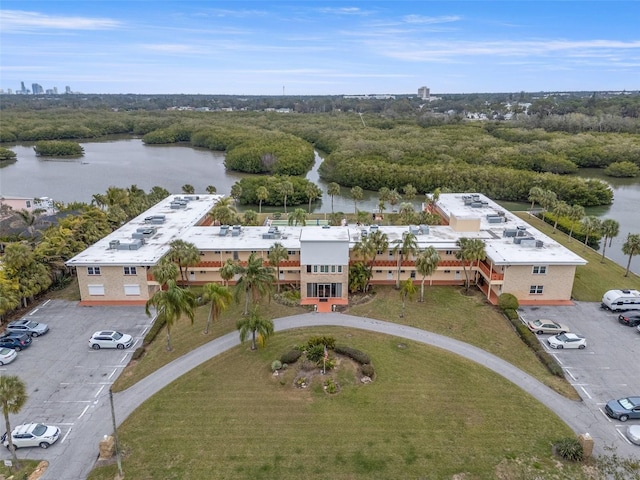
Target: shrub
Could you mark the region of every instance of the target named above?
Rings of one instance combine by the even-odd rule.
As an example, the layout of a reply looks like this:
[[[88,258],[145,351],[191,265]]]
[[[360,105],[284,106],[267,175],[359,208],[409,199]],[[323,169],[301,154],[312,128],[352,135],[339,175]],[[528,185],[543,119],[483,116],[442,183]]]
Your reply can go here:
[[[307,359],[304,359],[300,364],[300,370],[305,371],[311,371],[316,369],[317,368],[317,364]]]
[[[34,149],[37,156],[76,156],[84,154],[84,148],[76,142],[70,141],[51,140],[49,141],[43,140],[36,142]]]
[[[617,177],[637,177],[640,173],[640,167],[634,163],[629,161],[612,162],[608,167],[604,169],[604,174],[608,176]]]
[[[313,362],[317,362],[322,361],[324,354],[324,345],[313,345],[315,346],[308,347],[306,353],[307,359]]]
[[[519,318],[517,311],[513,309],[505,309],[503,313],[511,320],[518,320]]]
[[[155,338],[162,328],[165,326],[166,320],[160,317],[156,317],[155,321],[147,333],[143,341],[143,346],[146,346],[152,343]]]
[[[361,371],[363,375],[372,378],[374,377],[375,373],[374,367],[370,364],[363,364],[365,365],[361,365]]]
[[[554,444],[555,449],[557,454],[563,458],[567,460],[576,462],[578,461],[582,461],[584,457],[584,452],[582,446],[577,439],[573,438],[565,438],[558,441]]]
[[[271,367],[272,372],[282,369],[283,365],[281,361],[277,360],[276,360],[272,362]]]
[[[145,352],[145,347],[137,347],[132,356],[132,360],[137,360],[142,357],[142,356]]]
[[[338,384],[332,379],[334,378],[328,378],[324,383],[325,391],[330,394],[334,394],[337,393],[338,389]]]
[[[369,356],[365,353],[353,348],[345,346],[338,346],[338,345],[334,347],[334,351],[339,354],[347,356],[358,363],[362,365],[371,363]]]
[[[294,349],[289,351],[281,356],[280,360],[282,364],[291,364],[296,363],[302,354],[303,353],[299,350]]]
[[[310,337],[307,343],[307,348],[310,348],[319,345],[324,347],[325,345],[329,349],[334,349],[335,345],[335,338],[331,336],[318,336],[316,337]]]
[[[499,306],[503,311],[510,310],[517,310],[519,307],[519,303],[517,299],[513,294],[508,293],[504,293],[499,296],[498,302]]]
[[[552,374],[561,378],[564,378],[564,372],[554,357],[549,354],[540,343],[536,335],[528,329],[528,327],[522,324],[516,314],[515,318],[508,317],[521,339],[535,354],[541,362],[548,370]]]

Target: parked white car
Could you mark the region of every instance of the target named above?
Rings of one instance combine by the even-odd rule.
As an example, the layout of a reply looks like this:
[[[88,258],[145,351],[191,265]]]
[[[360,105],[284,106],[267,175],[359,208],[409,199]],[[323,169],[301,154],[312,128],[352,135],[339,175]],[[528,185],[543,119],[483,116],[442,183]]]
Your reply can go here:
[[[3,347],[4,348],[0,348],[0,366],[2,366],[10,363],[15,360],[16,356],[17,358],[17,353],[15,349],[14,349]]]
[[[548,342],[551,348],[560,349],[567,348],[571,348],[584,349],[586,346],[586,338],[580,335],[572,333],[564,333],[562,334],[553,336],[548,338]]]
[[[633,443],[637,445],[640,445],[640,425],[632,425],[627,428],[627,438]]]
[[[32,423],[16,426],[11,433],[13,444],[15,448],[32,447],[37,446],[46,449],[57,441],[60,435],[60,428],[53,426],[49,426],[39,423]],[[7,433],[5,433],[2,438],[3,444],[9,449],[9,441],[7,437]]]
[[[122,333],[117,331],[108,330],[106,331],[101,331],[95,332],[89,340],[89,344],[92,349],[97,350],[104,348],[115,348],[120,349],[129,348],[133,342],[133,338],[131,335]]]

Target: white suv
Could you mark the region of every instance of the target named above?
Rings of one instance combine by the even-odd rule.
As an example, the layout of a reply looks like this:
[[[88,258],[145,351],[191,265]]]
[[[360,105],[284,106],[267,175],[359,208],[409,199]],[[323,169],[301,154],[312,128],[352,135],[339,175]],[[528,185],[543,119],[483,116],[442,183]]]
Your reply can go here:
[[[33,423],[16,426],[13,430],[11,435],[13,444],[15,448],[30,447],[38,446],[45,449],[57,441],[60,435],[60,428],[53,426],[49,426],[38,423]],[[2,437],[3,444],[9,449],[9,441],[7,437],[7,432]]]
[[[93,334],[89,341],[89,346],[95,350],[103,348],[115,348],[120,349],[129,348],[133,342],[133,336],[116,331],[98,331]]]

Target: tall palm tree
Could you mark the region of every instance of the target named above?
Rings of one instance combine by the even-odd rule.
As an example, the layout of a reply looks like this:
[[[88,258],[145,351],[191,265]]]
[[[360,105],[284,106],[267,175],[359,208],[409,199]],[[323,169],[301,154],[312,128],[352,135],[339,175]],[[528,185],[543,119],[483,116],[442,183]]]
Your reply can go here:
[[[219,222],[219,224],[231,224],[235,223],[236,215],[237,212],[235,206],[231,204],[231,200],[228,196],[219,200],[211,210],[208,215],[215,221]]]
[[[416,260],[416,265],[415,263],[416,270],[422,277],[421,286],[420,302],[424,302],[424,286],[426,277],[432,275],[437,269],[440,259],[439,253],[433,246],[429,246],[424,250],[420,252]]]
[[[208,334],[211,323],[218,319],[219,315],[226,309],[234,297],[228,288],[217,283],[208,283],[204,285],[202,295],[204,301],[210,304],[210,307],[207,321],[204,333]]]
[[[403,189],[405,199],[408,201],[411,201],[415,199],[417,193],[417,189],[411,184],[407,184]]]
[[[570,232],[569,233],[569,237],[572,238],[573,228],[574,230],[575,223],[579,221],[584,217],[585,213],[584,207],[575,204],[571,207],[567,216],[571,222]]]
[[[219,273],[224,282],[224,286],[228,286],[230,280],[233,278],[237,271],[237,265],[232,259],[227,259],[224,264],[220,267]]]
[[[381,187],[378,192],[379,199],[379,203],[378,203],[380,214],[384,211],[385,207],[385,203],[389,200],[390,190],[388,187]]]
[[[401,240],[394,241],[395,245],[392,251],[397,258],[397,269],[396,288],[400,289],[400,283],[401,265],[403,260],[407,260],[411,255],[415,255],[418,251],[417,239],[416,235],[410,232],[403,232]]]
[[[629,255],[628,263],[626,268],[625,277],[628,277],[631,261],[633,256],[640,254],[640,234],[632,234],[628,233],[627,241],[622,245],[622,250],[625,255]]]
[[[237,205],[237,203],[242,195],[242,189],[241,185],[237,182],[231,187],[230,195],[233,199],[234,201],[234,205]]]
[[[327,194],[330,195],[331,199],[331,213],[334,213],[334,196],[340,194],[340,186],[336,182],[332,182],[328,184],[327,189]]]
[[[268,189],[264,186],[259,186],[256,190],[256,196],[259,202],[259,212],[261,215],[261,209],[263,201],[267,200],[269,197],[269,193]]]
[[[620,226],[616,220],[612,219],[605,219],[602,223],[602,234],[604,237],[602,256],[601,262],[604,262],[605,257],[605,253],[607,245],[607,239],[609,242],[609,247],[611,247],[612,239],[618,235]]]
[[[530,211],[531,210],[532,211],[536,202],[539,202],[543,195],[544,191],[541,187],[540,187],[534,186],[536,187],[533,187],[529,190],[528,199],[531,203]]]
[[[217,188],[213,185],[208,185],[206,188],[206,192],[209,194],[216,194],[217,192]]]
[[[244,211],[243,216],[244,224],[247,225],[252,226],[257,225],[258,221],[258,213],[253,210],[248,210]]]
[[[170,281],[175,281],[178,275],[178,266],[165,255],[151,270],[154,279],[163,287]]]
[[[358,210],[357,209],[357,202],[363,198],[364,193],[362,188],[358,186],[354,186],[350,191],[352,199],[354,200],[354,214],[356,214]]]
[[[571,209],[571,208],[566,202],[562,201],[557,201],[552,208],[552,212],[555,217],[554,225],[552,233],[555,233],[559,219],[568,215]]]
[[[400,289],[400,293],[402,301],[402,311],[400,317],[403,318],[404,316],[406,300],[407,298],[412,299],[416,292],[416,288],[411,278],[409,278],[402,282],[402,286]]]
[[[306,188],[305,191],[306,194],[308,199],[308,212],[310,215],[311,211],[311,203],[315,200],[321,196],[321,192],[318,187],[314,184],[313,183],[309,183]]]
[[[274,269],[263,265],[263,259],[254,253],[251,253],[246,266],[242,265],[238,265],[236,271],[239,275],[234,294],[236,301],[242,291],[245,296],[245,306],[243,315],[248,315],[250,299],[253,299],[254,302],[271,292],[272,285],[274,281]]]
[[[389,194],[389,202],[393,211],[396,204],[400,202],[402,198],[397,189],[392,189]]]
[[[276,268],[276,274],[277,292],[280,293],[280,281],[279,277],[280,273],[280,263],[284,260],[288,260],[288,251],[280,242],[276,242],[269,250],[268,257],[270,265],[275,266]]]
[[[259,315],[257,307],[254,307],[249,316],[238,320],[236,326],[240,333],[240,340],[243,344],[245,342],[250,333],[252,339],[251,350],[257,350],[256,339],[256,335],[259,335],[264,341],[274,334],[274,324],[271,319],[267,319]]]
[[[364,290],[367,291],[369,286],[369,281],[373,273],[373,266],[378,252],[386,251],[388,248],[388,237],[386,233],[377,230],[364,237],[354,247],[354,252],[357,257],[362,258],[363,262],[367,269],[367,279]]]
[[[466,262],[469,261],[473,266],[473,262],[483,260],[486,258],[485,245],[483,240],[479,239],[473,239],[465,237],[461,237],[456,242],[456,246],[460,249],[455,252],[456,259],[462,260],[463,269],[465,276],[465,291],[469,291],[470,281],[466,268]]]
[[[9,446],[12,456],[14,466],[18,469],[20,468],[18,459],[16,455],[11,433],[12,431],[9,418],[9,414],[18,414],[27,401],[28,397],[25,384],[16,376],[0,376],[0,404],[2,407]]]
[[[305,209],[300,208],[296,208],[293,213],[288,220],[288,224],[297,226],[299,224],[306,227],[307,212],[303,210]]]
[[[167,282],[168,290],[158,290],[154,294],[145,304],[145,311],[147,316],[151,317],[151,307],[155,308],[157,315],[156,321],[164,321],[167,331],[167,351],[171,351],[171,338],[170,333],[174,322],[183,316],[187,316],[193,325],[197,305],[197,301],[194,294],[189,290],[179,287],[173,279]]]
[[[556,193],[550,190],[544,190],[542,196],[538,200],[545,212],[549,210],[557,201],[557,197]]]
[[[189,184],[186,184],[181,187],[183,193],[187,194],[191,194],[195,193],[195,189],[193,185]]]
[[[166,256],[170,260],[174,262],[178,265],[182,285],[186,285],[187,276],[186,274],[189,267],[198,264],[200,261],[200,250],[193,244],[180,239],[170,241],[170,249]]]
[[[602,226],[600,219],[594,216],[587,216],[581,220],[582,230],[585,235],[584,246],[586,247],[588,244],[588,240],[590,236],[600,233]]]
[[[283,180],[279,186],[279,190],[283,198],[284,210],[285,215],[287,212],[287,200],[289,196],[294,194],[294,187],[291,181],[287,180]]]

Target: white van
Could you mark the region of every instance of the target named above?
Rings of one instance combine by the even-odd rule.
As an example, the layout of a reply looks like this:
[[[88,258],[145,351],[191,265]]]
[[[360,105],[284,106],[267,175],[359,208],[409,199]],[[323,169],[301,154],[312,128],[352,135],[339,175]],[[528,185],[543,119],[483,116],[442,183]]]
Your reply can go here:
[[[614,311],[622,311],[627,310],[640,309],[640,291],[636,290],[609,290],[604,295],[602,299],[602,307]]]

